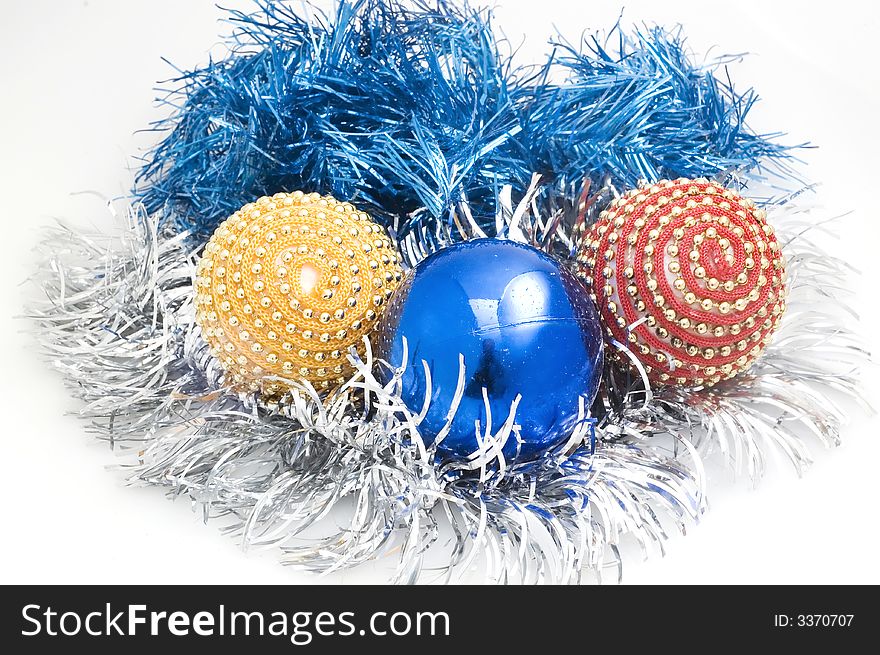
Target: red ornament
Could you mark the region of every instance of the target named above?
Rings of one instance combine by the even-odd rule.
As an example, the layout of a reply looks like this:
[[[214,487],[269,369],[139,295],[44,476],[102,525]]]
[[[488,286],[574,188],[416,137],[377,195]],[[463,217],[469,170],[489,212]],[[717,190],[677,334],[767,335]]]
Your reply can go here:
[[[616,200],[585,233],[579,253],[579,274],[590,288],[604,324],[607,337],[624,343],[646,367],[651,382],[691,386],[712,385],[747,369],[763,351],[785,310],[785,261],[771,225],[767,224],[765,212],[734,192],[708,180],[679,179],[644,185]],[[630,361],[613,347],[620,361]]]

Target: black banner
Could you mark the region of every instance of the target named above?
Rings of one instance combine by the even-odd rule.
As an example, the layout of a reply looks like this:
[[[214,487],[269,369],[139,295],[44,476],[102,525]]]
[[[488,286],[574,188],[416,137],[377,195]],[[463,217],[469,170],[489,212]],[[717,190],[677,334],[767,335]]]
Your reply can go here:
[[[764,648],[769,644],[854,645],[877,630],[877,606],[870,588],[822,587],[489,587],[369,587],[365,586],[247,587],[25,587],[5,587],[2,602],[2,643],[20,653],[29,648],[39,653],[67,652],[70,647],[87,648],[89,653],[121,653],[133,646],[160,647],[171,653],[222,643],[260,653],[333,652],[362,647],[390,652],[424,653],[452,647],[495,653],[504,648],[517,652],[587,652],[596,646],[614,644],[628,652],[635,647],[699,653],[717,648]]]

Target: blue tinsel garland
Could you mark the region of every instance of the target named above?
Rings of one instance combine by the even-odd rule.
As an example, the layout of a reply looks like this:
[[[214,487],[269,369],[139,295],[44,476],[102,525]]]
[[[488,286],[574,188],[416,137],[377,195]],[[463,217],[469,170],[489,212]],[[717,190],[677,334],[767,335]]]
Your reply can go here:
[[[574,182],[589,177],[595,181],[608,174],[617,186],[635,187],[641,179],[652,181],[664,178],[689,177],[710,177],[729,172],[745,173],[762,164],[789,158],[789,149],[773,141],[782,134],[757,135],[746,127],[746,116],[758,97],[752,89],[737,94],[730,81],[722,82],[712,73],[732,57],[723,57],[708,68],[692,63],[680,27],[671,32],[659,27],[635,29],[632,34],[625,34],[618,23],[603,42],[594,36],[584,41],[582,50],[563,42],[551,42],[555,49],[542,73],[542,79],[561,72],[566,81],[561,84],[541,82],[517,89],[525,109],[520,118],[523,128],[517,156],[536,172]]]
[[[592,39],[583,51],[559,42],[547,63],[536,73],[514,68],[495,42],[490,13],[444,1],[403,5],[396,0],[343,0],[329,19],[313,9],[307,17],[282,4],[260,0],[255,14],[230,13],[235,28],[228,57],[181,75],[169,100],[177,109],[155,128],[170,131],[149,155],[138,178],[136,194],[150,212],[161,212],[166,223],[206,238],[221,220],[257,196],[297,188],[354,200],[403,236],[417,225],[449,220],[451,204],[465,199],[478,225],[493,234],[499,188],[510,184],[515,197],[524,193],[535,171],[565,195],[576,196],[585,177],[597,182],[609,174],[616,185],[629,186],[641,178],[712,175],[727,171],[744,173],[765,161],[789,157],[786,148],[745,128],[745,117],[757,97],[750,91],[741,95],[689,60],[681,34],[653,27],[628,36],[615,27],[616,47]]]

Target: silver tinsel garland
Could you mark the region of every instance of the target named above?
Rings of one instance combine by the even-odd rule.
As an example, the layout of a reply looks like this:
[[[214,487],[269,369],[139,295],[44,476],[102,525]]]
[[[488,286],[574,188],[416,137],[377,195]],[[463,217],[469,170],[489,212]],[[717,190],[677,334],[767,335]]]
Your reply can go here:
[[[634,538],[645,553],[660,551],[670,530],[684,532],[706,509],[705,459],[719,455],[755,481],[762,475],[767,447],[783,452],[799,472],[810,460],[808,441],[835,446],[848,408],[858,401],[858,369],[868,356],[841,318],[847,312],[841,297],[848,264],[827,254],[810,236],[824,227],[810,211],[785,206],[771,212],[789,263],[791,292],[783,326],[757,366],[712,390],[647,389],[641,377],[607,366],[604,388],[594,407],[581,409],[594,423],[539,463],[508,466],[489,442],[465,464],[453,466],[435,461],[433,448],[425,448],[418,434],[419,416],[408,411],[395,392],[395,380],[383,387],[372,374],[374,361],[353,360],[358,372],[332,397],[323,399],[306,383],[294,382],[294,391],[271,408],[254,396],[234,395],[222,387],[222,373],[194,325],[191,293],[197,253],[187,235],[161,231],[157,219],[136,206],[127,209],[127,224],[117,239],[56,227],[42,240],[43,265],[36,278],[44,297],[30,308],[42,349],[83,404],[80,414],[98,435],[126,454],[124,467],[130,483],[164,487],[172,496],[188,495],[207,517],[221,517],[245,547],[280,547],[283,562],[324,574],[391,554],[397,559],[393,582],[454,581],[467,577],[475,566],[494,582],[578,582],[591,577],[619,579],[622,565],[617,546],[623,537]],[[573,247],[574,224],[585,208],[540,208],[542,190],[538,178],[517,208],[511,208],[502,189],[497,231],[565,256]],[[422,240],[412,231],[400,246],[410,264],[450,239],[440,232]],[[461,236],[481,236],[463,204],[456,213]],[[503,441],[511,431],[510,420],[491,441]],[[605,189],[592,199],[594,205],[614,190]]]

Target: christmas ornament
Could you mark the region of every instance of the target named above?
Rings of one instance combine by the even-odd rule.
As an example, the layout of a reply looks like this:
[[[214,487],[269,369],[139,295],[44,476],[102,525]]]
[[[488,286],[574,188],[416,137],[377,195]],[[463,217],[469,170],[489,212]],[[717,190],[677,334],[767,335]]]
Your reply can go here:
[[[751,201],[711,181],[683,179],[646,184],[614,201],[585,235],[579,256],[580,274],[588,283],[601,313],[608,337],[628,344],[654,382],[709,387],[748,368],[766,347],[785,309],[785,261],[772,227],[766,222],[766,214]]]
[[[394,367],[406,366],[401,381],[401,399],[416,414],[429,398],[430,404],[418,428],[428,443],[442,437],[441,450],[461,458],[480,450],[480,444],[498,433],[508,420],[514,427],[505,444],[498,445],[508,459],[530,459],[567,440],[596,393],[602,368],[602,339],[598,318],[582,284],[555,260],[534,248],[504,240],[478,239],[445,248],[424,260],[411,272],[390,305],[379,331],[379,353]]]
[[[363,355],[363,337],[369,333],[402,275],[397,256],[383,228],[351,205],[320,194],[297,191],[266,196],[242,207],[219,226],[207,244],[197,270],[196,320],[212,352],[232,378],[229,383],[255,391],[260,388],[271,396],[284,389],[283,380],[303,378],[323,390],[343,383],[353,370],[346,357],[352,345]]]

